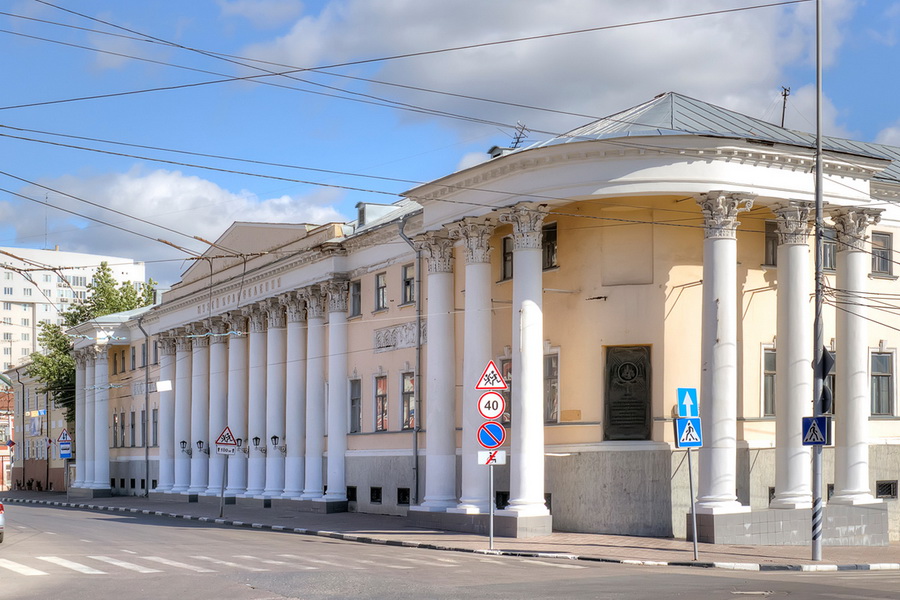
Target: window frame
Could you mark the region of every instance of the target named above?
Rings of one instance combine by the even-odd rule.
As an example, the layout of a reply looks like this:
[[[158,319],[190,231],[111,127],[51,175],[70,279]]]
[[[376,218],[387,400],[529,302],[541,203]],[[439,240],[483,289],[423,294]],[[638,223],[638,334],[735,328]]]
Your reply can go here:
[[[400,374],[401,412],[401,430],[411,430],[415,428],[415,373],[411,371],[407,371]]]
[[[350,413],[348,422],[349,428],[349,433],[361,433],[362,429],[362,392],[361,379],[350,379],[348,388],[349,398],[349,407]]]
[[[544,419],[545,424],[559,423],[561,414],[560,401],[559,381],[560,366],[559,353],[558,349],[543,354],[543,386],[542,395]],[[555,381],[555,401],[553,407],[548,402],[548,385]],[[555,359],[555,375],[550,377],[548,361]]]
[[[777,387],[777,350],[774,346],[768,345],[762,347],[761,362],[761,414],[763,418],[776,418]],[[768,368],[767,359],[767,355],[771,355],[772,365],[771,369]]]
[[[401,267],[401,305],[407,305],[414,304],[416,299],[415,296],[416,278],[415,269],[415,263],[409,263]]]
[[[374,431],[378,432],[383,431],[388,431],[389,415],[388,380],[387,375],[378,375],[373,378],[374,385],[373,390],[374,410]]]
[[[514,275],[514,241],[511,235],[502,237],[501,244],[500,281],[507,281],[512,279]]]
[[[349,282],[349,310],[348,317],[357,317],[362,315],[362,287],[360,279]]]
[[[542,226],[542,270],[546,271],[559,267],[558,256],[558,222],[547,223]]]
[[[382,272],[375,275],[374,300],[374,312],[385,310],[387,309],[387,276],[386,272]]]
[[[892,246],[892,234],[887,232],[882,232],[872,232],[870,240],[872,257],[871,274],[877,277],[893,277]],[[881,240],[876,246],[876,239]]]
[[[894,370],[894,352],[879,350],[870,351],[869,362],[870,390],[870,415],[876,417],[887,417],[894,416]],[[875,371],[875,357],[885,357],[889,371]],[[882,397],[879,392],[884,391],[882,385],[886,385],[887,391]],[[877,384],[883,380],[884,384]],[[877,393],[880,397],[876,398]]]
[[[822,229],[823,249],[823,270],[827,272],[835,272],[837,267],[836,263],[837,249],[837,231],[832,227],[826,227]]]

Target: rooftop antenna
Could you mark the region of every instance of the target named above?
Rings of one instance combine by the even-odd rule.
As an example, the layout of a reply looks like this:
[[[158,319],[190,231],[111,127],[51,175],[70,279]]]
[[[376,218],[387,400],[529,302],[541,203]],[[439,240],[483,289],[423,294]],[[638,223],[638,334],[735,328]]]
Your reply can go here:
[[[782,90],[781,94],[783,98],[782,114],[781,121],[781,127],[784,127],[786,107],[787,105],[787,99],[790,94],[791,88],[782,86]]]
[[[48,210],[47,206],[49,205],[49,195],[45,192],[45,241],[44,248],[49,250],[48,241]]]
[[[519,147],[522,142],[526,139],[526,134],[529,130],[519,121],[517,121],[515,133],[513,137],[513,141],[511,147],[514,149]]]

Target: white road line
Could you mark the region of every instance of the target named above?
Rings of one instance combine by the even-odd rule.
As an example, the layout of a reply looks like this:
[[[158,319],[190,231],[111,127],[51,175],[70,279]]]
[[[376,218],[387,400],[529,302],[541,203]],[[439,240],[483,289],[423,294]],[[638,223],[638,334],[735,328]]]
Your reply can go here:
[[[416,564],[430,566],[435,567],[439,567],[452,568],[458,565],[419,559],[411,558],[399,557],[395,557],[395,559],[413,563]]]
[[[140,573],[159,573],[163,571],[146,567],[132,563],[105,556],[87,556],[89,558],[126,569]]]
[[[265,559],[249,555],[234,555],[233,558],[237,558],[246,560],[257,561],[267,564],[278,565],[289,565],[290,563],[283,561]]]
[[[568,569],[583,569],[588,567],[579,565],[560,563],[547,562],[535,560],[524,559],[520,562],[545,566]]]
[[[407,569],[412,569],[415,567],[409,566],[397,565],[385,564],[384,561],[378,562],[380,561],[361,559],[351,559],[364,564],[376,566],[380,568],[389,568],[406,570]]]
[[[47,573],[6,559],[0,559],[0,567],[2,567],[22,575],[30,576],[47,575]]]
[[[107,573],[60,557],[50,556],[39,556],[35,558],[85,574],[98,575],[106,574]]]
[[[301,556],[289,554],[282,554],[278,556],[307,562],[339,568],[353,570],[360,570],[364,568],[343,563],[332,562],[325,560]]]
[[[205,556],[193,556],[194,559],[207,561],[216,564],[224,566],[257,572],[268,571],[268,569],[253,567],[233,562],[213,558]]]
[[[137,552],[129,550],[122,549],[121,552],[129,554],[136,555],[137,553]]]
[[[188,564],[157,556],[147,556],[141,558],[147,560],[173,567],[184,569],[199,573],[214,573],[217,571]]]

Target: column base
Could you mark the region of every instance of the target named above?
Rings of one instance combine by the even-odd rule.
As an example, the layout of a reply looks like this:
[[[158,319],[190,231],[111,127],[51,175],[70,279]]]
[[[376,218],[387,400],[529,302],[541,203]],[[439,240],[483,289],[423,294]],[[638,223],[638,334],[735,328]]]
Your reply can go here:
[[[698,515],[702,514],[711,515],[725,514],[748,513],[751,511],[751,507],[742,505],[736,501],[718,502],[698,502],[695,506],[695,510]]]
[[[828,499],[827,504],[851,506],[874,504],[879,504],[884,503],[882,499],[876,498],[868,492],[860,493],[847,492],[833,495],[832,498]]]
[[[549,511],[545,505],[543,503],[539,504],[532,504],[510,505],[506,508],[495,512],[495,515],[500,516],[504,516],[520,518],[525,517],[541,517],[550,515]]]
[[[478,514],[488,514],[490,511],[490,506],[486,503],[482,506],[471,504],[461,504],[451,508],[448,508],[446,512],[453,514],[467,514],[471,515]]]
[[[411,526],[432,529],[446,530],[488,535],[490,526],[490,517],[489,513],[467,514],[447,511],[443,512],[423,511],[415,511],[412,506],[407,515],[407,521]],[[525,538],[544,536],[552,534],[552,516],[548,514],[539,516],[501,515],[495,513],[494,522],[494,533],[496,537]]]
[[[329,513],[348,512],[349,506],[349,502],[344,498],[343,500],[330,498],[324,496],[308,501],[301,501],[300,510],[309,509],[304,512],[313,512],[331,514]]]
[[[304,492],[300,495],[300,500],[311,501],[320,499],[324,496],[324,492]]]
[[[793,495],[792,496],[776,497],[772,500],[769,506],[770,509],[812,509],[812,500],[810,495]]]
[[[431,512],[445,512],[449,509],[457,507],[456,501],[431,501],[427,500],[419,505],[411,506],[408,511]]]
[[[302,490],[285,490],[280,497],[284,499],[297,500],[301,499],[302,495]]]

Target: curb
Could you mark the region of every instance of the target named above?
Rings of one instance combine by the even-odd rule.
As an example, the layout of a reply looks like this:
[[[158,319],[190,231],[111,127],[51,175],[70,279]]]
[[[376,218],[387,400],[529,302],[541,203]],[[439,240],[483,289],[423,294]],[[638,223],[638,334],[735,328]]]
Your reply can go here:
[[[769,572],[778,571],[815,572],[855,571],[900,571],[900,563],[844,564],[772,564],[686,561],[664,561],[606,558],[565,553],[536,552],[503,550],[471,549],[408,541],[384,539],[338,532],[255,523],[211,517],[204,517],[144,509],[31,499],[0,498],[0,502],[11,504],[35,504],[80,509],[113,512],[124,512],[167,517],[233,527],[239,527],[322,537],[352,542],[497,556],[508,556],[528,558],[551,558],[639,566],[656,566],[706,568],[740,571]]]

